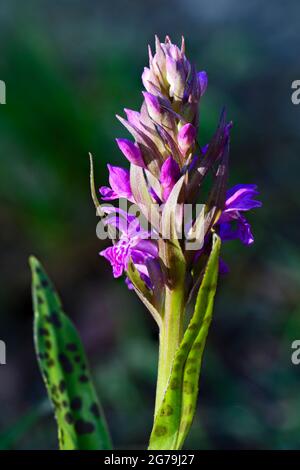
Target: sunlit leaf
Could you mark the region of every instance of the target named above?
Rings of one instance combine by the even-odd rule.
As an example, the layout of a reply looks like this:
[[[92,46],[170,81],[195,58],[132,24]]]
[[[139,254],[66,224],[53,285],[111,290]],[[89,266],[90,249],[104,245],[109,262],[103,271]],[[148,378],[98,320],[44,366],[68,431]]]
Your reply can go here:
[[[214,235],[213,245],[200,288],[197,297],[194,313],[175,357],[164,398],[155,418],[149,446],[149,450],[172,450],[181,449],[194,417],[198,393],[198,385],[204,347],[212,317],[213,306],[218,276],[218,261],[221,242],[218,236]]]

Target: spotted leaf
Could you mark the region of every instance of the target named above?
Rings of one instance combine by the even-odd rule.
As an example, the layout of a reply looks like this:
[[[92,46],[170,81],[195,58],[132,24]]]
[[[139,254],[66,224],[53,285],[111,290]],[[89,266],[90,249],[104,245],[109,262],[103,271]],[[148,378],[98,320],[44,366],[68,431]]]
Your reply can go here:
[[[34,310],[34,334],[35,346],[39,364],[49,397],[53,405],[57,422],[59,439],[59,446],[61,450],[90,450],[111,449],[110,440],[105,421],[91,379],[83,347],[78,334],[71,321],[63,312],[60,300],[37,258],[31,257],[30,262],[32,273],[32,290]]]

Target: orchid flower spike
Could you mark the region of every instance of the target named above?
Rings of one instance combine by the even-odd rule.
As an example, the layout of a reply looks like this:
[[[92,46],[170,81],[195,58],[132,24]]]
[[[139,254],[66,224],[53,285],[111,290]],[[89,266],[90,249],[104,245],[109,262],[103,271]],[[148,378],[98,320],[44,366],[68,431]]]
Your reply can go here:
[[[175,375],[174,363],[183,374],[184,368],[176,355],[185,340],[188,345],[189,330],[184,331],[187,302],[194,302],[196,318],[207,295],[207,310],[202,315],[202,320],[192,322],[190,332],[204,327],[201,322],[212,306],[218,271],[228,271],[225,263],[218,258],[220,243],[238,238],[245,245],[253,245],[254,239],[251,227],[245,215],[248,211],[260,207],[261,203],[256,198],[259,193],[255,184],[237,184],[228,190],[228,166],[230,131],[233,123],[227,121],[225,109],[221,113],[216,130],[210,141],[199,145],[199,105],[205,94],[208,81],[206,72],[200,71],[186,57],[184,39],[180,48],[167,36],[164,42],[155,38],[155,53],[149,48],[149,66],[145,68],[142,74],[143,91],[141,108],[137,111],[125,109],[126,117],[117,117],[131,135],[132,140],[121,138],[115,140],[125,159],[126,169],[108,165],[110,186],[100,187],[100,193],[104,201],[125,200],[129,207],[127,215],[117,208],[111,208],[106,223],[118,229],[118,236],[113,245],[100,252],[110,263],[115,277],[126,275],[128,287],[134,290],[154,317],[160,329],[160,353],[155,417],[159,420],[159,413],[166,413],[163,403],[169,396],[169,388],[183,380],[183,401],[185,392],[192,394],[195,387],[188,378],[183,379]],[[178,448],[180,440],[180,431],[175,441],[159,444],[168,434],[168,425],[156,422],[152,436],[152,448],[170,448],[155,445],[168,445]],[[207,181],[211,181],[209,192],[207,197]],[[190,427],[190,420],[185,419],[186,426]]]

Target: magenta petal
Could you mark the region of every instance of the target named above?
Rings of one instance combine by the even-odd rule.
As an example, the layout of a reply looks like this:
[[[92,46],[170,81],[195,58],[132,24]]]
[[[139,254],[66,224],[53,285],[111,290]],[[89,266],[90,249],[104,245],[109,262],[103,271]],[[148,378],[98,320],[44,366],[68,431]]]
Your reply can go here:
[[[136,165],[141,167],[145,167],[145,165],[143,159],[142,154],[138,145],[138,144],[134,143],[127,139],[123,139],[119,138],[116,141],[118,146],[124,155],[129,161],[130,162]]]
[[[99,191],[102,197],[102,200],[107,201],[114,200],[119,198],[118,194],[116,194],[110,187],[102,186],[104,187],[100,187]]]
[[[146,104],[149,115],[154,121],[158,120],[161,116],[161,107],[158,98],[154,95],[148,92],[143,92],[143,94]]]
[[[99,253],[99,254],[107,259],[110,263],[113,269],[113,276],[116,278],[122,276],[125,266],[123,262],[118,260],[117,257],[116,248],[116,244],[115,246],[109,247]]]
[[[123,197],[128,199],[132,199],[132,194],[130,184],[130,175],[129,170],[119,167],[108,164],[109,176],[109,181],[112,189],[119,197]]]
[[[161,184],[163,189],[163,194],[164,200],[167,200],[174,186],[178,180],[180,176],[180,170],[179,166],[175,160],[174,160],[171,156],[166,159],[161,168],[160,179]]]
[[[128,262],[130,258],[130,241],[121,238],[115,245],[111,246],[100,252],[100,255],[105,257],[110,263],[113,269],[113,274],[115,278],[120,277],[127,268]]]

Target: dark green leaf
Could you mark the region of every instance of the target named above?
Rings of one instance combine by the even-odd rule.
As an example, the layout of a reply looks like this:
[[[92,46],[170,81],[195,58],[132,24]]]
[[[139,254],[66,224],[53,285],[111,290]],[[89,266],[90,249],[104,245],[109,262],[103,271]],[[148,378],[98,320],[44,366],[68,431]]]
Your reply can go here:
[[[71,321],[63,312],[60,300],[37,258],[31,257],[30,262],[32,273],[32,289],[34,309],[34,335],[36,351],[40,367],[49,397],[53,405],[58,426],[59,442],[60,450],[87,450],[110,449],[111,445],[104,418],[91,380],[83,347],[78,334]]]

